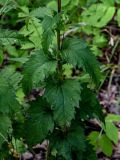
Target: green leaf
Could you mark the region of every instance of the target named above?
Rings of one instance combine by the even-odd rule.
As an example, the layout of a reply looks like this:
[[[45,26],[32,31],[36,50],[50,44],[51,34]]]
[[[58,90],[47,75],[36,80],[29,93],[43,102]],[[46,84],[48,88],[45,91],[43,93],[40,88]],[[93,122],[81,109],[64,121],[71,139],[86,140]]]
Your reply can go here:
[[[106,46],[107,41],[106,37],[102,34],[96,33],[96,34],[93,39],[93,44],[97,46],[96,47],[104,48],[102,47]]]
[[[10,11],[14,9],[16,9],[17,6],[16,5],[13,1],[9,0],[0,0],[0,4],[4,6],[1,6],[0,9],[0,15],[6,14]]]
[[[26,149],[24,144],[22,140],[16,139],[13,137],[12,140],[12,144],[14,148],[18,153],[22,153],[26,152]]]
[[[10,67],[5,67],[5,68],[1,70],[0,75],[1,73],[0,82],[0,112],[5,113],[9,113],[14,112],[16,115],[20,110],[20,105],[18,101],[17,102],[17,98],[16,95],[15,90],[17,90],[19,86],[19,84],[22,78],[22,75],[19,73],[14,71],[16,70],[14,69],[13,68],[9,66]]]
[[[17,112],[15,113],[19,112],[20,106],[16,98],[16,97],[13,87],[12,87],[7,83],[6,79],[2,78],[0,78],[0,112],[4,113],[8,113],[12,111]]]
[[[120,115],[110,114],[108,114],[105,119],[106,122],[120,122]]]
[[[26,57],[20,57],[18,58],[9,58],[10,61],[17,62],[24,63],[29,59]]]
[[[81,154],[85,149],[85,140],[84,133],[83,129],[79,126],[77,126],[73,124],[68,133],[67,132],[65,133],[66,132],[57,131],[57,130],[51,135],[50,140],[51,148],[57,151],[56,154],[57,152],[57,157],[60,156],[61,156],[66,160],[70,160],[74,159],[72,158],[73,154],[72,156],[73,152],[75,157],[79,153]]]
[[[82,160],[98,160],[96,153],[96,152],[97,151],[93,150],[93,146],[91,145],[87,142],[86,143],[86,148],[84,153],[83,151],[83,156]],[[78,158],[77,160],[81,160],[81,158],[79,158],[80,157],[78,154]],[[85,156],[86,154],[87,152],[87,156]]]
[[[20,81],[21,83],[22,77],[21,73],[17,72],[16,72],[14,68],[9,66],[10,67],[4,67],[6,68],[2,69],[1,73],[1,77],[5,79],[8,83],[9,86],[11,86],[16,90],[19,86]]]
[[[31,56],[24,66],[24,70],[23,75],[24,75],[23,80],[23,87],[25,92],[30,92],[32,88],[33,88],[39,85],[39,83],[45,79],[47,77],[56,71],[57,63],[56,61],[51,59],[46,55],[44,53],[42,50],[38,50],[40,51],[37,51],[33,54]]]
[[[29,4],[29,0],[24,0],[26,1],[22,0],[16,0],[19,5],[23,6],[27,6]]]
[[[101,0],[104,4],[105,5],[110,6],[114,6],[115,2],[115,0]]]
[[[90,141],[90,145],[91,143],[95,148],[96,149],[102,149],[103,153],[108,156],[111,156],[112,154],[113,147],[112,143],[108,137],[104,134],[101,135],[100,133],[96,131],[93,131],[89,134],[88,139]]]
[[[79,114],[81,119],[85,119],[85,120],[90,118],[94,118],[96,117],[101,120],[103,121],[104,118],[102,117],[104,117],[102,111],[102,107],[101,107],[99,102],[98,99],[97,99],[95,94],[90,89],[85,86],[83,86],[82,89],[81,95],[80,108],[78,114],[78,116]]]
[[[62,7],[64,7],[69,4],[70,0],[62,0]]]
[[[99,65],[97,61],[96,60],[95,56],[93,55],[88,47],[84,41],[80,39],[75,38],[71,39],[72,38],[66,38],[68,39],[64,40],[62,47],[62,51],[61,55],[64,60],[69,63],[73,65],[74,66],[78,66],[80,68],[82,67],[92,78],[95,84],[97,85],[99,84],[101,75]]]
[[[23,88],[19,88],[16,93],[17,100],[18,100],[21,105],[24,101],[25,94],[24,93],[22,89]]]
[[[21,12],[18,13],[18,17],[22,18],[26,18],[30,16],[29,12],[29,8],[26,6],[22,6],[21,8],[20,6]]]
[[[3,62],[4,58],[4,54],[2,48],[0,48],[0,66]]]
[[[100,21],[95,25],[98,27],[102,27],[106,25],[107,25],[107,23],[111,20],[115,13],[115,7],[109,7],[105,13],[104,17],[102,17]]]
[[[68,134],[68,141],[72,147],[72,150],[76,151],[80,151],[81,152],[85,150],[85,140],[84,131],[80,125],[78,127],[77,124],[72,123],[70,130]]]
[[[49,48],[50,44],[52,44],[52,42],[54,34],[53,29],[54,25],[54,21],[53,17],[49,16],[45,16],[45,17],[42,23],[43,31],[44,31],[43,34],[43,39],[42,43],[43,47],[45,50]]]
[[[50,1],[47,5],[47,8],[51,9],[55,11],[57,11],[57,4],[55,0]]]
[[[96,131],[92,131],[88,136],[88,140],[90,141],[90,145],[91,143],[95,148],[96,150],[98,148],[98,144],[100,136],[100,133]]]
[[[5,45],[10,45],[18,43],[20,43],[21,39],[20,35],[15,31],[4,29],[0,29],[0,44]]]
[[[118,142],[118,129],[114,124],[113,122],[120,122],[120,116],[118,115],[110,114],[109,113],[105,119],[105,125],[104,129],[106,133],[106,134],[109,138],[109,139],[115,143],[116,145]]]
[[[113,146],[111,142],[108,137],[104,134],[100,137],[99,141],[99,145],[102,150],[104,154],[110,157],[111,157],[113,148]]]
[[[20,34],[25,36],[29,40],[26,45],[26,43],[23,43],[23,48],[26,47],[26,46],[32,48],[30,47],[38,49],[41,48],[42,34],[42,25],[40,20],[34,17],[31,17],[26,25],[24,26],[23,27],[19,32]]]
[[[116,145],[118,142],[118,128],[111,122],[105,122],[105,130],[106,134],[110,140],[114,142]]]
[[[69,124],[74,117],[75,113],[75,107],[77,107],[79,106],[80,94],[80,85],[78,81],[74,80],[65,80],[61,83],[57,82],[57,83],[52,82],[54,81],[48,81],[46,86],[45,95],[44,95],[48,101],[49,103],[53,105],[54,113],[54,117],[55,121],[56,121],[61,125]]]
[[[2,144],[2,143],[6,141],[7,141],[8,132],[11,127],[11,121],[7,116],[3,115],[0,114],[0,149]]]
[[[45,139],[49,132],[52,132],[54,128],[54,123],[52,115],[52,111],[49,105],[46,101],[41,98],[37,99],[37,100],[32,102],[28,111],[28,116],[25,127],[26,133],[26,137],[27,141],[30,145],[34,145],[41,142]]]
[[[111,20],[115,13],[115,7],[111,6],[108,6],[104,4],[100,3],[96,4],[91,5],[88,9],[87,7],[86,9],[82,14],[83,21],[87,23],[87,25],[88,25],[100,28],[103,27]]]
[[[120,9],[118,9],[116,19],[118,23],[119,28],[120,26]]]
[[[73,66],[69,64],[65,64],[62,66],[63,70],[63,74],[68,78],[70,78],[72,74],[72,72]]]
[[[33,12],[30,12],[30,15],[34,16],[38,18],[44,18],[47,14],[49,16],[51,14],[51,10],[48,8],[44,7],[41,7],[37,8],[31,11]]]
[[[57,27],[57,29],[60,28],[62,22],[61,21],[60,15],[61,16],[60,14],[56,14],[54,17],[50,16],[45,16],[42,22],[43,33],[43,37],[42,44],[44,49],[47,50],[48,50],[50,46],[53,42],[54,39],[53,39],[55,35],[55,31]]]
[[[47,6],[49,8],[56,11],[57,9],[57,4],[55,0],[53,0],[49,2]],[[61,0],[61,3],[62,7],[66,7],[70,2],[70,0]]]

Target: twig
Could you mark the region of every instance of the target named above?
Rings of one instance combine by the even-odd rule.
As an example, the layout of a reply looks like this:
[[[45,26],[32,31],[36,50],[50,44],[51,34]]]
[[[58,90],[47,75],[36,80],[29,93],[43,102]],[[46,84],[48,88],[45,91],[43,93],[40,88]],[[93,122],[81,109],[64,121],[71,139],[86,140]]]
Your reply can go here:
[[[110,97],[111,89],[112,80],[114,76],[115,70],[114,68],[111,73],[111,74],[108,85],[108,97]]]
[[[114,55],[119,43],[120,43],[120,38],[119,36],[113,48],[111,54],[110,61],[110,63]]]

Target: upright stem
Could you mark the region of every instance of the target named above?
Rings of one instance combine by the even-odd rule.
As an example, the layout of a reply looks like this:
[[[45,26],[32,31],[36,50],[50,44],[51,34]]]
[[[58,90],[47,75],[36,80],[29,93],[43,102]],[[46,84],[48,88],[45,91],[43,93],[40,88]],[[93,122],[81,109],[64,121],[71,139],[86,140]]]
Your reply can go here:
[[[57,39],[58,51],[60,50],[61,46],[60,40],[61,42],[60,37],[60,29],[58,27],[57,32]],[[57,0],[58,2],[58,15],[61,11],[61,0]]]
[[[57,31],[57,60],[58,62],[57,66],[58,70],[58,75],[59,79],[61,79],[62,71],[62,67],[60,54],[61,46],[61,42],[60,29],[58,24]],[[61,12],[61,0],[57,0],[58,8],[58,14],[62,13]]]

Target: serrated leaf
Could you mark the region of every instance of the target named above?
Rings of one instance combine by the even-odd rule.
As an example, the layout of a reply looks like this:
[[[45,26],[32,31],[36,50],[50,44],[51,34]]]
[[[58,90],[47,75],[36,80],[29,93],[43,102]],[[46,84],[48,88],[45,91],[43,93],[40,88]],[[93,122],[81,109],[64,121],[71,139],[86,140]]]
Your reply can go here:
[[[68,133],[63,132],[63,133],[60,131],[57,132],[57,130],[52,134],[54,135],[51,135],[50,139],[51,149],[52,147],[55,151],[56,149],[57,157],[61,156],[66,160],[71,160],[73,159],[72,156],[73,151],[76,156],[79,152],[80,154],[84,151],[85,147],[85,140],[84,133],[83,129],[79,126],[73,125],[71,129],[70,129]]]
[[[30,12],[30,15],[34,16],[38,18],[44,18],[47,14],[49,16],[51,14],[51,10],[49,8],[43,7],[38,7],[40,8],[36,8]]]
[[[42,23],[43,31],[44,31],[43,34],[43,39],[42,43],[43,47],[45,50],[49,48],[49,46],[52,42],[54,34],[53,29],[53,17],[49,16],[45,16],[45,17]]]
[[[50,45],[51,45],[53,41],[53,37],[55,36],[55,32],[54,32],[56,28],[61,27],[58,25],[61,25],[60,20],[60,14],[58,14],[53,17],[49,16],[45,16],[43,22],[42,21],[43,33],[43,39],[42,44],[44,49],[47,50],[48,50]]]
[[[33,33],[31,33],[29,39],[34,45],[36,49],[39,48],[37,49],[41,48],[42,44],[41,46],[42,36],[42,26],[39,19],[35,18],[34,18],[30,20],[29,23],[29,27],[28,31]]]
[[[5,14],[14,9],[16,9],[17,6],[16,5],[13,1],[9,0],[5,1],[7,0],[2,0],[1,2],[0,0],[0,4],[4,6],[1,6],[0,9],[0,15],[1,15]]]
[[[18,43],[20,43],[21,39],[20,35],[15,31],[4,29],[0,29],[0,44],[5,45],[10,45]]]
[[[98,85],[99,84],[101,75],[99,65],[95,57],[91,52],[87,45],[83,40],[75,38],[71,39],[72,38],[66,38],[68,39],[64,40],[62,47],[62,51],[61,55],[64,60],[69,63],[73,65],[74,66],[78,66],[79,68],[83,68],[88,74],[89,72],[90,78],[91,76],[93,80],[96,85]]]
[[[90,118],[94,118],[96,117],[101,120],[105,119],[102,117],[104,117],[102,111],[102,107],[101,107],[99,102],[96,96],[93,92],[93,91],[88,88],[85,86],[83,86],[82,89],[81,95],[80,108],[78,114],[79,114],[81,119],[85,119],[85,120]]]
[[[87,142],[86,143],[86,148],[84,153],[83,154],[83,158],[81,159],[86,160],[98,160],[97,155],[95,150],[93,150],[93,146],[91,145]],[[81,160],[79,157],[79,155],[78,155],[78,159],[76,160]],[[87,153],[87,156],[84,155]]]
[[[26,57],[20,57],[18,58],[9,58],[10,61],[17,62],[24,63],[29,59]]]
[[[39,83],[45,79],[47,77],[56,71],[57,63],[55,60],[48,59],[50,58],[46,55],[44,53],[42,50],[38,50],[40,51],[37,51],[33,54],[31,56],[24,66],[24,70],[23,75],[24,75],[23,80],[23,87],[25,92],[30,92],[31,89],[39,85]]]
[[[10,85],[5,84],[5,81],[0,79],[0,112],[5,113],[9,113],[11,111],[18,112],[20,108],[20,106],[16,98],[15,94],[13,90],[14,89],[8,86]]]
[[[55,121],[57,121],[60,125],[64,125],[70,123],[73,118],[74,118],[75,112],[75,107],[77,107],[79,106],[80,94],[80,83],[78,81],[74,80],[65,80],[61,83],[57,82],[57,83],[52,82],[54,81],[48,81],[45,92],[44,96],[48,101],[49,103],[53,105],[54,113],[54,117]]]
[[[52,111],[50,111],[51,109],[49,105],[46,101],[41,98],[37,99],[37,100],[32,102],[28,111],[28,117],[26,122],[25,129],[27,131],[26,133],[26,137],[27,141],[30,145],[34,145],[41,142],[45,139],[48,133],[53,131],[54,127],[54,123],[52,115]]]
[[[8,132],[11,127],[11,121],[7,116],[3,115],[0,114],[0,149],[2,144],[2,143],[6,141],[7,141]]]
[[[18,84],[19,84],[22,78],[22,75],[20,73],[16,72],[15,72],[14,68],[13,68],[9,66],[10,67],[7,67],[1,70],[0,75],[1,73],[0,82],[0,112],[5,113],[9,113],[14,112],[15,114],[19,112],[20,108],[20,105],[18,101],[17,100],[16,94],[15,91],[19,86]]]
[[[5,67],[1,72],[1,77],[5,79],[8,83],[8,85],[12,86],[13,88],[14,86],[15,91],[19,86],[19,84],[22,79],[22,77],[21,73],[15,71],[15,69],[9,66],[10,67]]]
[[[42,34],[42,25],[40,20],[34,17],[30,18],[32,19],[29,19],[28,23],[24,26],[23,27],[19,32],[22,36],[23,34],[27,39],[31,40],[26,43],[23,43],[23,48],[30,47],[38,49],[41,48]]]
[[[70,127],[70,131],[68,135],[68,140],[71,145],[73,150],[76,151],[84,151],[85,149],[85,142],[84,129],[83,131],[82,127],[76,125],[78,124],[72,124],[71,129]]]

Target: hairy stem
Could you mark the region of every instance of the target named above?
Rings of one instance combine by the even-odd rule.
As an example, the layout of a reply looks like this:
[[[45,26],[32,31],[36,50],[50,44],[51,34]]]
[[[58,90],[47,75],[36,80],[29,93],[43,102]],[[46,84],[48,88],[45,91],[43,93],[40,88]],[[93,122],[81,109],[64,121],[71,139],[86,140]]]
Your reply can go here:
[[[60,29],[58,25],[57,32],[57,53],[58,67],[58,76],[61,77],[62,69],[61,61],[60,56],[61,44],[61,40]],[[61,12],[61,0],[56,1],[58,2],[58,14],[62,13]]]

